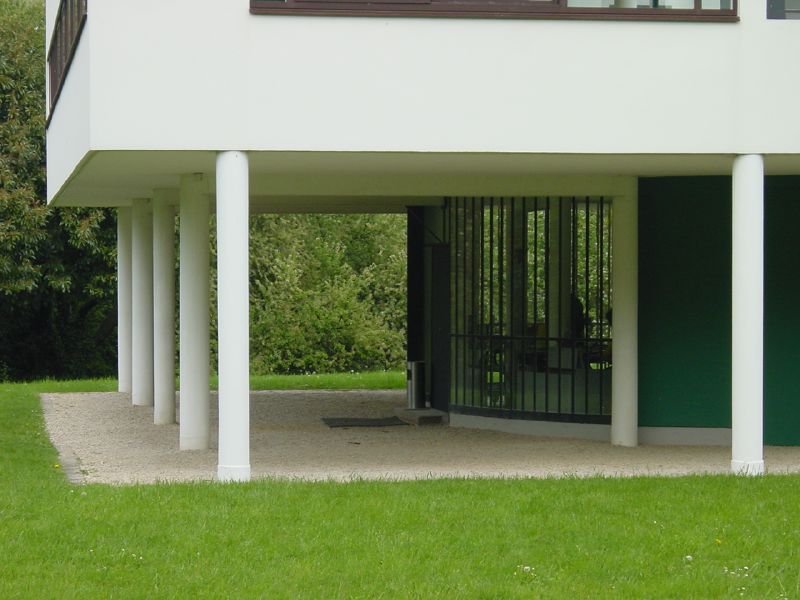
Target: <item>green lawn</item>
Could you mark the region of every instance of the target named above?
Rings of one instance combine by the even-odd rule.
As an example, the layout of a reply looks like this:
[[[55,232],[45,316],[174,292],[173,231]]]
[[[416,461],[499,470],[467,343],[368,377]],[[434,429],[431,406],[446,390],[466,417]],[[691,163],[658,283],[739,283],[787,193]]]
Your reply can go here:
[[[296,375],[278,375],[250,376],[250,387],[254,390],[297,389],[404,389],[406,385],[406,373],[402,371],[381,371],[377,372],[326,374]],[[216,385],[216,378],[214,378],[211,385]]]
[[[66,483],[43,427],[37,394],[42,391],[110,390],[115,382],[107,381],[0,385],[0,598],[208,597],[217,598],[755,598],[800,598],[800,478],[792,476],[533,480],[449,480],[395,483],[292,483],[269,481],[233,485],[197,484],[116,487],[97,485],[73,486]]]

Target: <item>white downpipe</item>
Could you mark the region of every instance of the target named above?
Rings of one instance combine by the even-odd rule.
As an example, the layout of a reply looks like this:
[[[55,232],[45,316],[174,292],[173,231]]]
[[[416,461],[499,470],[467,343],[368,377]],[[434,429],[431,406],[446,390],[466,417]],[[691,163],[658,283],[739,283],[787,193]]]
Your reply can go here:
[[[219,393],[219,442],[218,479],[222,481],[246,481],[250,479],[249,412],[249,284],[248,249],[249,170],[247,153],[229,151],[218,153],[216,168],[217,198],[218,319]]]
[[[209,297],[210,293],[209,276],[209,201],[207,193],[207,180],[200,174],[181,176],[180,197],[180,239],[179,246],[180,258],[179,325],[180,347],[180,423],[179,446],[181,450],[207,449],[209,445],[209,408],[210,404],[209,387],[210,334],[209,321]]]
[[[118,388],[119,392],[131,394],[132,389],[132,263],[131,207],[122,207],[117,209],[117,298],[118,320]]]
[[[763,156],[757,155],[744,155],[735,158],[733,168],[732,241],[732,454],[731,469],[736,474],[756,475],[764,473],[763,448],[763,342],[764,174]]]
[[[611,443],[615,445],[634,447],[638,445],[638,198],[637,179],[632,179],[627,194],[614,197],[612,211],[613,267],[612,271],[613,343],[612,395]]]
[[[134,199],[132,211],[132,385],[132,404],[139,406],[153,406],[153,263],[152,220],[151,201],[147,199]]]
[[[175,422],[175,252],[175,213],[173,205],[173,195],[171,190],[155,190],[153,202],[153,261],[154,349],[154,424],[170,424]]]

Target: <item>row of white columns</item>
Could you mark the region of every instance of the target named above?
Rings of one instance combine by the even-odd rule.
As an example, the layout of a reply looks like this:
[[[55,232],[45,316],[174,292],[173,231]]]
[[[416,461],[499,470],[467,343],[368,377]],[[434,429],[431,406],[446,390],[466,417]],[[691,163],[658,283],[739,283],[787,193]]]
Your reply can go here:
[[[731,470],[737,474],[757,475],[764,472],[763,447],[763,356],[764,198],[764,163],[762,155],[742,155],[734,159],[732,185],[732,447]],[[614,241],[613,297],[614,315],[614,368],[612,378],[612,409],[611,440],[614,445],[633,446],[638,445],[638,311],[637,300],[638,278],[638,202],[634,185],[626,194],[614,199],[613,237]]]
[[[632,179],[625,193],[613,199],[612,237],[613,243],[612,262],[613,349],[611,437],[611,444],[630,447],[638,445],[638,183]]]
[[[175,204],[179,205],[180,225],[179,254],[179,286],[180,396],[179,443],[180,450],[205,450],[210,443],[210,327],[209,236],[210,194],[208,179],[203,173],[182,175],[179,190],[156,189],[152,199],[133,199],[131,208],[118,209],[118,355],[119,391],[129,393],[135,406],[153,406],[155,424],[175,423],[176,416],[175,393]],[[219,442],[218,479],[225,481],[242,481],[250,479],[249,434],[249,331],[248,246],[249,173],[247,154],[240,152],[220,152],[217,158],[216,180],[218,303]]]
[[[764,219],[764,163],[762,155],[743,155],[735,158],[733,170],[732,209],[732,467],[733,473],[757,475],[764,472],[763,448],[763,393]]]
[[[171,423],[174,419],[174,191],[156,189],[151,200],[134,200],[132,209],[120,209],[118,222],[119,314],[119,391],[130,392],[134,405],[153,406],[155,423]],[[218,477],[222,480],[248,480],[250,475],[249,446],[248,171],[247,155],[239,152],[221,152],[217,159],[217,178],[219,437]],[[763,473],[763,156],[749,155],[735,158],[733,171],[732,328],[732,468],[735,473],[756,474]],[[209,444],[209,192],[205,175],[193,174],[182,176],[177,201],[180,208],[180,446],[181,450],[207,449]],[[611,441],[615,445],[634,446],[638,444],[638,257],[636,185],[614,201],[614,360]]]
[[[207,449],[209,442],[209,413],[210,399],[208,387],[210,363],[210,345],[209,304],[210,292],[209,269],[210,248],[209,243],[209,223],[210,209],[207,191],[207,180],[202,174],[182,175],[179,196],[180,226],[179,253],[180,257],[179,286],[179,325],[180,355],[179,364],[181,407],[179,436],[181,450],[196,450]]]

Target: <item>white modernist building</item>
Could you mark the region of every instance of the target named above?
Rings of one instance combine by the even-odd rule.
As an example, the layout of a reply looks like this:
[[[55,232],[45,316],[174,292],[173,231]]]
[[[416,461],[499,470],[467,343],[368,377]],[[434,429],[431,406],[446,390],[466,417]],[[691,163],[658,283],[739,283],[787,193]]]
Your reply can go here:
[[[409,323],[409,358],[429,362],[428,401],[450,412],[453,424],[593,436],[631,447],[642,441],[674,443],[731,443],[734,472],[762,473],[764,432],[778,443],[800,443],[800,390],[785,386],[780,372],[765,384],[765,322],[765,280],[769,284],[770,189],[779,212],[800,201],[800,121],[794,117],[800,86],[793,64],[800,53],[800,33],[791,1],[757,0],[507,0],[503,2],[423,0],[138,0],[47,0],[49,116],[47,136],[48,201],[53,205],[117,207],[119,233],[119,383],[137,405],[154,405],[156,423],[174,422],[174,223],[179,214],[180,448],[209,447],[209,215],[216,212],[219,274],[219,479],[249,479],[248,312],[248,214],[259,212],[409,212],[409,276],[419,280],[418,324]],[[775,338],[775,364],[796,352],[792,344]],[[671,227],[671,243],[655,243]],[[715,256],[706,273],[692,271]],[[707,223],[696,232],[679,224]],[[675,310],[665,325],[663,304]]]

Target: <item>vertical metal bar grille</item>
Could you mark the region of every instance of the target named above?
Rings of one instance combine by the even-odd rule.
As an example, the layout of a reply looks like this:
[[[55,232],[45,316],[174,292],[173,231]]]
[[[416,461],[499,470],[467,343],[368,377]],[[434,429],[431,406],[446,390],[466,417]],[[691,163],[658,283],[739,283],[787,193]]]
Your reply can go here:
[[[452,403],[456,410],[553,420],[608,422],[610,413],[611,325],[611,204],[609,198],[582,197],[490,198],[454,198],[447,201],[452,263]]]
[[[544,291],[544,312],[541,333],[544,337],[542,358],[545,365],[544,384],[544,407],[545,413],[550,413],[550,378],[549,371],[553,369],[549,359],[549,349],[552,341],[549,321],[552,314],[552,296],[550,282],[551,278],[550,249],[553,242],[551,227],[551,203],[550,198],[545,198],[544,243],[543,257],[545,276],[544,280],[540,285]],[[534,389],[534,404],[536,405],[538,390]],[[536,239],[534,243],[539,246],[540,240]]]

